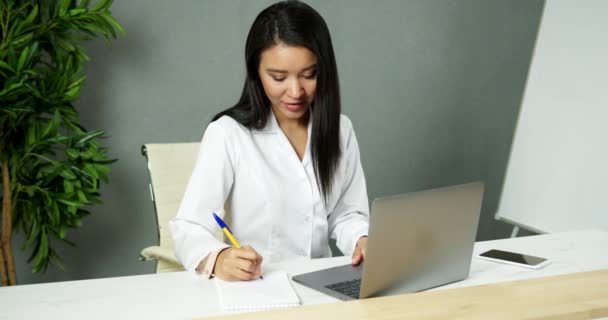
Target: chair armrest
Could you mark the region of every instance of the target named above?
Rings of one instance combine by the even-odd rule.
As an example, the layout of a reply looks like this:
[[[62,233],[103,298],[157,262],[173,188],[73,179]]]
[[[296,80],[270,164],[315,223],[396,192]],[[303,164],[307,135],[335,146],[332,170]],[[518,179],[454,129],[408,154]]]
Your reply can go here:
[[[158,246],[150,246],[143,249],[140,254],[142,260],[162,260],[169,263],[175,264],[179,266],[181,264],[176,257],[172,250]]]

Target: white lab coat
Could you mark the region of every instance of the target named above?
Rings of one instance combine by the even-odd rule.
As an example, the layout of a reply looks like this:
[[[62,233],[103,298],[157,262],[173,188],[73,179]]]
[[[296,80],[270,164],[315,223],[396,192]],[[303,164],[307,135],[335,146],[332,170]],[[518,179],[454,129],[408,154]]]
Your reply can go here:
[[[334,180],[334,187],[327,208],[319,194],[308,145],[301,161],[271,112],[266,127],[260,130],[246,128],[227,115],[209,124],[204,134],[198,158],[177,215],[170,222],[176,255],[187,270],[194,270],[209,253],[228,246],[214,237],[219,227],[212,216],[212,212],[220,212],[225,205],[230,208],[231,218],[227,223],[241,245],[250,245],[263,257],[265,262],[274,262],[299,256],[316,258],[332,256],[327,238],[336,239],[338,248],[346,255],[351,255],[359,238],[368,232],[369,208],[365,180],[360,161],[358,145],[350,120],[345,116],[341,115],[340,141],[342,153]],[[308,126],[309,142],[312,120],[311,115]]]

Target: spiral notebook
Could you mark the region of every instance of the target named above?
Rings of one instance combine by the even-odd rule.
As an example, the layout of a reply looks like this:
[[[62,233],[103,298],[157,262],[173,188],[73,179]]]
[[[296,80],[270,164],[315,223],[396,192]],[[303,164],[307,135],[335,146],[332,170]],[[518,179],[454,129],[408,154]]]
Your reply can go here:
[[[276,270],[263,274],[263,280],[258,279],[250,281],[229,282],[221,280],[217,278],[214,279],[222,309],[228,311],[242,311],[265,310],[290,307],[300,305],[300,300],[292,286],[287,274],[285,271]]]

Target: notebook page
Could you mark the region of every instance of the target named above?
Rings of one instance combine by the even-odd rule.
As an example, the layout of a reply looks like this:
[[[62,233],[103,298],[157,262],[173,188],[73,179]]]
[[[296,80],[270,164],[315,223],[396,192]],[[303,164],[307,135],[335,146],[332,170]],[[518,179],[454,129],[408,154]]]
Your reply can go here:
[[[300,305],[300,299],[296,294],[285,271],[279,270],[274,270],[263,274],[263,280],[259,279],[250,281],[227,282],[217,278],[214,279],[219,297],[220,305],[223,310],[237,311],[238,310],[263,310],[279,308],[283,308]]]

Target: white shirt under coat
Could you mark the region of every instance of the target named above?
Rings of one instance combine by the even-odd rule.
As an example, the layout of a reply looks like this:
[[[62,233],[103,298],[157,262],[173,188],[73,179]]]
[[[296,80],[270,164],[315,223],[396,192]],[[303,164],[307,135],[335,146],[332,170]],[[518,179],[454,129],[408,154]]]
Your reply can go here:
[[[340,142],[342,153],[334,178],[334,186],[326,208],[319,191],[311,160],[309,142],[301,161],[278,124],[275,115],[271,112],[266,126],[260,130],[246,128],[227,115],[209,124],[202,139],[199,155],[176,217],[171,220],[170,224],[176,255],[187,270],[194,270],[207,255],[228,245],[214,237],[219,227],[212,216],[212,212],[220,212],[225,204],[230,210],[231,218],[227,223],[241,245],[250,245],[263,257],[265,262],[274,262],[301,256],[313,258],[330,257],[329,237],[336,239],[338,248],[346,255],[351,255],[358,239],[368,233],[369,209],[365,179],[360,161],[358,144],[350,120],[341,114],[340,127]],[[311,114],[308,126],[308,142],[310,137],[312,118]]]

